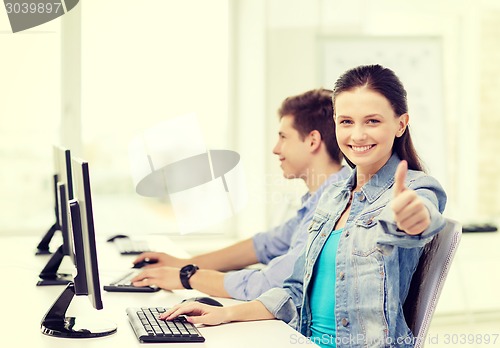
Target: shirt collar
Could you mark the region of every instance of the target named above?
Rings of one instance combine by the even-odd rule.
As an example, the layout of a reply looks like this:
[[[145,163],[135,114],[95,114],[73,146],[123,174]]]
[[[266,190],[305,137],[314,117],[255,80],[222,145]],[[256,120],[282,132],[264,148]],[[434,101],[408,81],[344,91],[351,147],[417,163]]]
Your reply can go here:
[[[347,166],[343,166],[339,171],[335,173],[330,175],[325,181],[318,189],[318,190],[313,193],[308,192],[302,196],[301,200],[302,204],[300,210],[310,208],[315,206],[321,195],[325,190],[328,187],[334,183],[341,181],[349,177],[351,172],[350,168],[346,167]]]
[[[399,157],[396,153],[393,153],[389,159],[384,165],[366,184],[362,186],[361,190],[365,196],[367,200],[371,203],[375,201],[384,192],[393,185],[394,181],[394,176],[397,167],[400,161],[401,161]],[[357,170],[355,168],[349,177],[344,184],[346,189],[350,191],[354,189],[356,181]]]

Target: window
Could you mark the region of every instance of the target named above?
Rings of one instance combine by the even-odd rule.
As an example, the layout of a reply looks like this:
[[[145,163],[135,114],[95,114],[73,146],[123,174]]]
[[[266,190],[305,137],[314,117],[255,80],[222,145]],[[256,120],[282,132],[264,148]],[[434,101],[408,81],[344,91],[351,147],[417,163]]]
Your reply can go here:
[[[24,32],[12,34],[6,15],[0,18],[3,57],[0,71],[2,75],[0,113],[0,126],[1,207],[7,219],[2,219],[0,229],[14,233],[43,234],[54,221],[52,175],[52,144],[61,143],[72,150],[72,154],[89,161],[94,200],[96,227],[106,234],[134,232],[178,232],[171,208],[164,200],[142,197],[135,193],[131,177],[128,153],[129,143],[134,136],[167,119],[188,113],[196,113],[208,149],[226,149],[230,146],[228,136],[228,108],[229,12],[227,0],[209,1],[173,1],[149,0],[141,3],[118,0],[80,2],[76,8],[62,17]],[[67,91],[66,84],[69,79],[73,90]],[[68,70],[77,72],[73,77],[66,74]],[[185,134],[185,141],[190,142],[189,134]],[[81,54],[73,54],[76,46]]]

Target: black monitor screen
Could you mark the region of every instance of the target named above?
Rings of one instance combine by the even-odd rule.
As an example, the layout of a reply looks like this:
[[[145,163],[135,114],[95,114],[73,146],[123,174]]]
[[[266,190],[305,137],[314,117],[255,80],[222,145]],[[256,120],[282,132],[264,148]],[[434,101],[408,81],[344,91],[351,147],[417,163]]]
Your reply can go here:
[[[55,173],[58,175],[58,181],[66,185],[69,199],[73,199],[73,189],[72,176],[71,157],[71,153],[69,149],[65,147],[57,145],[53,145]]]
[[[73,199],[73,186],[72,179],[71,156],[70,150],[62,146],[57,145],[53,145],[53,164],[54,168],[53,183],[55,222],[44,235],[38,244],[37,247],[36,255],[51,254],[49,249],[50,243],[55,232],[61,231],[63,235],[63,255],[70,255],[70,243],[68,240],[68,236],[67,231],[63,230],[61,218],[62,214],[60,204],[61,199],[59,196],[60,191],[58,185],[63,184],[65,188],[68,199]]]
[[[64,226],[65,221],[62,221],[64,215],[62,210],[67,208],[65,206],[61,206],[61,202],[73,199],[74,197],[73,187],[72,168],[70,150],[60,146],[54,146],[54,153],[58,167],[58,184],[63,184],[65,187],[65,191],[66,197],[61,197],[62,191],[58,190],[56,209],[58,209],[58,221],[60,229],[62,233],[63,241],[63,254],[66,255],[71,256],[74,262],[71,247],[71,237],[68,225]]]
[[[59,216],[60,226],[63,238],[63,242],[62,247],[63,254],[69,256],[72,262],[75,263],[74,255],[73,242],[73,234],[71,222],[71,218],[69,210],[69,200],[67,192],[66,185],[62,183],[58,183],[58,194]]]
[[[96,309],[103,309],[101,296],[95,235],[92,203],[88,163],[77,158],[73,158],[74,174],[74,200],[70,200],[71,213],[74,241],[77,275],[77,277],[81,277],[82,281],[75,281],[75,290],[77,295],[88,295],[91,302]]]

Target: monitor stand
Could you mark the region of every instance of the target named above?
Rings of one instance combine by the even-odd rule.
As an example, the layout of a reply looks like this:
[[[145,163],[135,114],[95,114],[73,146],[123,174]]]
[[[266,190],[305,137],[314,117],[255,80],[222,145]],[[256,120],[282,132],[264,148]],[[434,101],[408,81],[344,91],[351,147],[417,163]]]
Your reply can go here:
[[[51,254],[49,247],[50,242],[56,231],[59,231],[60,229],[57,223],[57,222],[51,226],[37,246],[37,249],[35,255],[44,255]]]
[[[103,322],[98,322],[93,318],[83,319],[85,318],[66,317],[66,312],[75,294],[74,283],[70,282],[46,314],[42,320],[41,326],[41,330],[43,334],[56,337],[67,338],[90,338],[106,336],[115,333],[117,329],[113,323]]]
[[[62,244],[52,256],[38,276],[42,279],[37,282],[37,286],[56,285],[66,285],[72,281],[71,274],[57,273],[57,271],[61,263],[64,256],[63,250],[63,246]]]

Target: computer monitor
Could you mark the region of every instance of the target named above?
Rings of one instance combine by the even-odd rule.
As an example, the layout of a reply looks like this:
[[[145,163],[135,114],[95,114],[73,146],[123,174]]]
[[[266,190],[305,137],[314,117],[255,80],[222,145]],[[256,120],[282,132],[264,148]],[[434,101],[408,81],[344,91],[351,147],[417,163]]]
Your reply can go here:
[[[62,235],[62,244],[54,253],[40,273],[39,276],[40,280],[37,282],[37,286],[54,285],[67,285],[72,279],[70,274],[60,273],[58,270],[63,260],[64,256],[69,256],[74,263],[74,256],[72,250],[72,236],[70,232],[71,227],[67,218],[67,202],[74,197],[73,186],[71,155],[70,150],[61,146],[54,145],[54,161],[55,167],[54,184],[56,188],[55,199],[56,223],[51,229],[61,231]],[[42,244],[47,246],[42,248],[48,250],[48,246],[54,233],[51,234],[49,239],[48,233],[44,238]],[[40,251],[40,243],[38,248]]]
[[[55,218],[55,222],[44,235],[37,246],[36,255],[51,254],[49,247],[51,241],[56,231],[61,231],[61,224],[60,217],[61,215],[58,195],[59,195],[58,183],[62,183],[65,184],[69,199],[73,199],[73,194],[71,166],[71,157],[70,150],[60,145],[53,145],[53,163],[54,167],[53,182],[54,206]],[[65,252],[70,252],[67,249],[68,245],[65,245]]]
[[[72,277],[71,274],[59,272],[59,268],[65,255],[69,256],[73,264],[75,263],[75,257],[73,249],[73,238],[72,227],[70,221],[68,197],[65,183],[58,182],[57,187],[58,191],[57,198],[58,203],[60,227],[62,232],[63,242],[49,260],[39,275],[37,286],[54,285],[65,285],[72,281]]]
[[[87,296],[95,310],[103,309],[99,277],[97,250],[95,240],[95,236],[92,203],[88,163],[73,157],[75,193],[74,199],[69,201],[69,217],[72,225],[73,243],[73,249],[75,257],[76,274],[74,278],[74,282],[70,282],[46,314],[42,320],[41,327],[43,333],[50,336],[70,338],[86,338],[106,336],[116,332],[116,325],[105,322],[97,322],[95,318],[75,317],[66,317],[66,312],[74,296]]]

